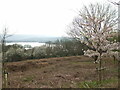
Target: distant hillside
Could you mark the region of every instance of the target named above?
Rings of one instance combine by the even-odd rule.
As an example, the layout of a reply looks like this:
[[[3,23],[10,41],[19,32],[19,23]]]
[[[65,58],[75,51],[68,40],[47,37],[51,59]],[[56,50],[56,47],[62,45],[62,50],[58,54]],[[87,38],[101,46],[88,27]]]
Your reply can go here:
[[[14,35],[12,36],[8,38],[7,37],[7,41],[14,42],[27,42],[25,41],[32,42],[41,42],[54,41],[58,39],[61,39],[61,37],[43,37],[36,35]]]

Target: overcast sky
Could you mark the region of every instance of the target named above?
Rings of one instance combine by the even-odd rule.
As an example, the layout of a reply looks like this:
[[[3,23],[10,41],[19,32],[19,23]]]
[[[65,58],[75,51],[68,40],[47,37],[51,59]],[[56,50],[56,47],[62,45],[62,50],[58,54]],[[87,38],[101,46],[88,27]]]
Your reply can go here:
[[[8,27],[8,29],[10,33],[19,34],[31,34],[43,36],[65,36],[65,34],[67,27],[72,21],[74,17],[78,15],[78,11],[81,9],[82,5],[87,5],[90,3],[97,3],[95,2],[102,3],[110,3],[106,0],[0,0],[0,29],[1,31],[4,27]]]

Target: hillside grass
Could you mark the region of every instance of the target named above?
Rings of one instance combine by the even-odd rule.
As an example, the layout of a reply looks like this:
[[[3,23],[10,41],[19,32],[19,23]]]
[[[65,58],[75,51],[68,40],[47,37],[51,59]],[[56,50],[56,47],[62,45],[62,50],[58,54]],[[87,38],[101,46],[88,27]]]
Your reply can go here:
[[[99,82],[98,73],[96,70],[96,68],[100,65],[92,63],[94,62],[92,58],[90,58],[83,56],[70,56],[72,57],[67,57],[53,58],[43,59],[29,60],[17,62],[6,63],[5,67],[9,73],[8,82],[8,88],[117,88],[118,86],[118,71],[117,62],[114,63],[113,58],[103,58],[103,63],[102,65],[107,68],[106,69],[102,71],[102,83],[100,84]]]

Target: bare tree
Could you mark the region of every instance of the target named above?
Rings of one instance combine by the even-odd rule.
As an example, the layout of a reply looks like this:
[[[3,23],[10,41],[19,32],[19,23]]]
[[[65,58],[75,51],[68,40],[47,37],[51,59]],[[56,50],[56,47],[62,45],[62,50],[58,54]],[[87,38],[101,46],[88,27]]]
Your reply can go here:
[[[3,87],[4,85],[6,88],[6,84],[4,80],[5,79],[5,75],[6,71],[4,67],[5,61],[5,52],[6,38],[7,38],[11,36],[13,36],[8,34],[8,29],[6,27],[3,31],[3,32],[0,37],[1,41],[2,53],[2,73],[3,81],[2,79],[3,83]]]
[[[115,5],[120,5],[120,1],[118,2],[109,0],[107,1]]]
[[[6,27],[3,31],[3,33],[1,35],[1,39],[2,51],[2,59],[3,61],[2,60],[3,64],[5,60],[5,51],[6,39],[7,38],[11,36],[13,36],[8,34],[8,29]]]
[[[90,56],[93,56],[98,55],[99,63],[99,70],[101,70],[102,65],[102,61],[101,57],[103,54],[108,52],[109,51],[114,49],[114,47],[118,48],[118,43],[115,44],[114,42],[110,42],[108,39],[112,33],[112,32],[116,32],[117,34],[117,22],[118,24],[117,17],[117,11],[110,7],[112,6],[108,5],[101,5],[97,3],[98,4],[91,4],[87,7],[88,6],[84,6],[84,8],[79,11],[79,13],[78,17],[75,18],[72,23],[72,26],[71,26],[69,31],[68,34],[69,35],[86,44],[91,50],[88,50]],[[101,82],[101,77],[100,80]]]

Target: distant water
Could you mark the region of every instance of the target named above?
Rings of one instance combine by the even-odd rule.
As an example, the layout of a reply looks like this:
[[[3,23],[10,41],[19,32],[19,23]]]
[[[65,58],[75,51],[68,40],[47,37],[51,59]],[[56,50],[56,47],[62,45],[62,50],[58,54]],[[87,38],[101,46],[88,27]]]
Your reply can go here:
[[[25,45],[30,45],[32,47],[40,46],[45,45],[45,43],[33,42],[9,42],[11,43],[6,43],[6,45],[10,45],[17,44],[24,46]]]

